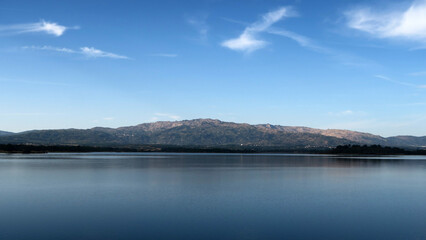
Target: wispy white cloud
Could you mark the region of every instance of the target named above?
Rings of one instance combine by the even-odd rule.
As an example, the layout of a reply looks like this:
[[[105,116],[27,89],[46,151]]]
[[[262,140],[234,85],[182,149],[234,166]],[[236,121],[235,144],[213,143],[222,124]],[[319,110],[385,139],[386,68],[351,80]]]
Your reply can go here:
[[[398,38],[426,42],[426,0],[413,1],[408,8],[402,9],[382,11],[369,8],[356,8],[345,12],[348,27],[371,34],[372,36],[380,38]]]
[[[130,59],[126,56],[120,55],[108,52],[103,51],[92,47],[83,47],[81,48],[80,49],[80,53],[89,57],[98,58],[106,58],[123,59]]]
[[[222,42],[222,46],[227,47],[233,50],[241,51],[247,53],[251,52],[266,46],[267,42],[259,39],[258,35],[263,32],[284,37],[294,41],[300,46],[312,51],[332,57],[341,64],[352,67],[365,68],[371,68],[377,66],[378,64],[368,59],[362,58],[355,55],[330,48],[323,45],[310,38],[288,30],[271,26],[276,22],[286,17],[293,17],[299,15],[290,7],[282,7],[275,11],[270,12],[264,15],[261,20],[253,24],[250,24],[232,19],[226,18],[222,18],[223,20],[245,26],[246,27],[240,37]]]
[[[174,120],[179,120],[181,117],[177,115],[166,113],[155,113],[154,115],[156,116],[152,119],[155,120],[159,120],[159,118],[166,118]]]
[[[103,51],[92,47],[83,47],[78,50],[72,50],[74,49],[56,47],[48,46],[25,46],[21,48],[24,49],[41,50],[48,51],[52,51],[66,53],[75,54],[79,54],[92,58],[103,58],[124,59],[129,59],[129,57],[112,53]]]
[[[406,82],[395,80],[392,79],[386,76],[382,75],[375,75],[374,77],[390,82],[397,84],[406,86],[410,87],[419,88],[426,88],[426,85],[418,85]]]
[[[281,29],[271,29],[267,31],[268,33],[286,37],[297,42],[300,46],[305,47],[318,52],[332,54],[332,51],[329,49],[321,46],[317,44],[309,38],[290,31],[285,30]]]
[[[302,47],[321,54],[327,55],[335,59],[340,63],[344,65],[350,66],[361,67],[369,67],[378,65],[370,60],[366,59],[350,54],[326,47],[307,37],[287,30],[274,28],[270,28],[267,32],[268,33],[277,35],[288,38],[296,42]]]
[[[228,22],[237,24],[245,26],[249,26],[251,24],[243,21],[241,21],[230,18],[225,17],[221,17],[221,19]]]
[[[155,53],[153,54],[149,54],[149,56],[156,57],[162,57],[173,58],[178,57],[178,54],[162,53]]]
[[[221,43],[222,46],[228,48],[232,50],[245,52],[249,53],[262,48],[266,46],[267,42],[263,40],[259,39],[258,35],[263,32],[267,31],[273,24],[279,21],[285,17],[290,17],[294,15],[292,11],[287,7],[281,7],[274,11],[269,12],[262,16],[262,19],[246,27],[243,32],[239,37],[227,40]]]
[[[209,28],[206,22],[207,18],[207,15],[201,15],[203,16],[193,17],[188,17],[186,18],[186,22],[196,30],[198,34],[198,40],[202,41],[206,41],[207,40]]]
[[[310,48],[310,49],[319,51],[323,52],[327,52],[329,50],[324,47],[320,46],[317,44],[311,39],[307,37],[287,30],[278,28],[270,27],[269,29],[265,31],[267,33],[277,35],[288,38],[297,42],[300,46]],[[226,18],[222,17],[222,19],[228,22],[239,24],[239,25],[250,26],[248,23],[228,18]]]
[[[32,23],[21,24],[5,25],[0,25],[0,33],[5,34],[12,34],[10,35],[18,34],[40,32],[56,36],[60,36],[63,35],[66,30],[71,29],[77,29],[80,27],[68,27],[52,22],[41,20],[40,22]]]
[[[349,117],[353,118],[354,117],[358,117],[367,115],[367,113],[362,111],[346,110],[338,112],[329,112],[328,115],[336,117]]]
[[[25,46],[21,48],[23,49],[27,49],[40,50],[52,51],[68,53],[75,53],[77,52],[73,50],[68,48],[63,48],[48,46]]]
[[[329,115],[336,116],[350,116],[355,114],[354,111],[350,110],[343,110],[345,111],[337,112],[329,112]]]
[[[411,76],[426,76],[426,71],[423,71],[419,72],[415,72],[408,74]]]

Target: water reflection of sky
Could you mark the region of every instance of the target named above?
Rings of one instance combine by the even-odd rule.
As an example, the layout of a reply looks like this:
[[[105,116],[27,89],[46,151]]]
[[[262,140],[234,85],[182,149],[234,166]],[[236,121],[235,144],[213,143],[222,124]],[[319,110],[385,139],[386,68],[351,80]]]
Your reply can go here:
[[[81,154],[0,155],[0,239],[319,239],[425,239],[426,191],[426,161],[405,160],[400,157],[388,159],[342,157],[321,155],[241,154],[148,154],[87,153]]]

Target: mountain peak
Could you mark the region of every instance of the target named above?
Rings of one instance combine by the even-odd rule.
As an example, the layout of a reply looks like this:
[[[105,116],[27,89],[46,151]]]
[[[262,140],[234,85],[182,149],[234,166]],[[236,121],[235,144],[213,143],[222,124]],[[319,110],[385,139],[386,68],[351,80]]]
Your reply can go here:
[[[185,121],[189,122],[202,123],[222,123],[222,121],[218,119],[204,118],[198,118],[200,119],[186,120],[182,120]]]

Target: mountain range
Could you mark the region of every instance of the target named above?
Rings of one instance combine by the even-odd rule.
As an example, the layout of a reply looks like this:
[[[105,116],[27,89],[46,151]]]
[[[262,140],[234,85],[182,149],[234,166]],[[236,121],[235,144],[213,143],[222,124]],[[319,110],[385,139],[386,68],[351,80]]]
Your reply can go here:
[[[145,123],[134,126],[115,128],[109,128],[97,127],[88,129],[35,130],[18,133],[12,133],[0,131],[0,143],[5,144],[73,145],[109,146],[154,144],[163,145],[186,146],[262,146],[292,148],[315,148],[334,147],[338,145],[353,144],[378,144],[386,146],[411,147],[426,147],[426,137],[402,136],[389,137],[387,138],[367,133],[346,130],[330,129],[325,130],[306,127],[296,127],[265,124],[252,125],[244,123],[225,122],[213,119],[193,119],[195,120],[171,121],[162,121],[150,123]]]

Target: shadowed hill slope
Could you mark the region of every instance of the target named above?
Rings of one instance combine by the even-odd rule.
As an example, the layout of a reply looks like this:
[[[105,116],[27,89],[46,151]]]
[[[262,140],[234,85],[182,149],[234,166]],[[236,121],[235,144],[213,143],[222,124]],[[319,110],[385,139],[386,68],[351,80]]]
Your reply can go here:
[[[3,131],[0,131],[0,136],[6,136],[14,134],[15,133]]]

